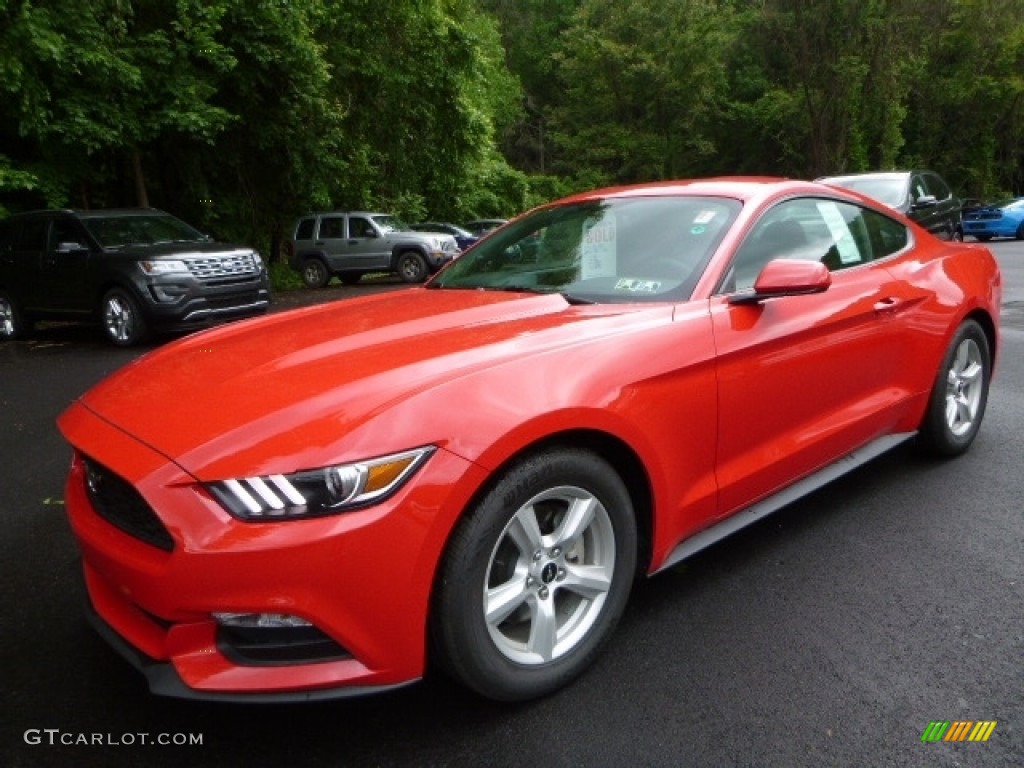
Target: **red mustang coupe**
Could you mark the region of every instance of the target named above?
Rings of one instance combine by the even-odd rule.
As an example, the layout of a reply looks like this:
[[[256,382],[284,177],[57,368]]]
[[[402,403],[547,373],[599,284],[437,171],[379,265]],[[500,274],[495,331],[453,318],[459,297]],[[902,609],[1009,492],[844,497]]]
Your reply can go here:
[[[537,208],[492,234],[424,286],[265,317],[198,334],[156,350],[97,385],[61,415],[59,426],[74,448],[66,506],[81,549],[92,619],[101,632],[146,675],[152,691],[173,696],[246,700],[306,699],[363,693],[409,683],[423,676],[429,653],[463,683],[493,699],[522,701],[562,687],[591,664],[614,630],[637,574],[654,574],[911,437],[933,455],[952,456],[967,450],[981,425],[997,348],[1002,277],[985,245],[941,242],[893,211],[852,192],[805,182],[767,179],[717,179],[600,190]]]

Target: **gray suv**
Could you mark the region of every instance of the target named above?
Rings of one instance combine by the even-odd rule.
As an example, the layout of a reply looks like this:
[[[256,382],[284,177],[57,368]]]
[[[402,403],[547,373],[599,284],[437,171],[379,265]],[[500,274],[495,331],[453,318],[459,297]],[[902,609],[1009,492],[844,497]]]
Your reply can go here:
[[[65,209],[18,214],[0,222],[0,341],[25,334],[36,320],[53,319],[99,321],[109,341],[123,347],[144,341],[152,331],[187,331],[222,321],[266,313],[270,304],[270,285],[261,257],[251,248],[218,243],[170,214],[154,209],[78,210]]]
[[[364,274],[376,272],[397,273],[405,282],[418,283],[460,254],[455,238],[448,234],[411,231],[396,218],[387,214],[366,212],[319,212],[301,217],[294,225],[288,245],[289,264],[302,275],[304,283],[309,287],[322,287],[335,275],[345,284],[356,283]]]
[[[963,230],[961,216],[962,202],[952,191],[949,185],[935,172],[924,170],[896,171],[861,173],[838,176],[820,177],[817,181],[834,186],[853,190],[871,197],[901,213],[942,239],[963,241]]]

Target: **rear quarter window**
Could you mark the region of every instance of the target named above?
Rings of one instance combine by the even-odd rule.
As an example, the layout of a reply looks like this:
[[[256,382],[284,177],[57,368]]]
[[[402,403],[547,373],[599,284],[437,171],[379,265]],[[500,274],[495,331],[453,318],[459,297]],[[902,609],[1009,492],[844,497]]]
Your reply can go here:
[[[311,218],[300,219],[296,227],[295,236],[295,240],[309,240],[313,239],[315,219]]]

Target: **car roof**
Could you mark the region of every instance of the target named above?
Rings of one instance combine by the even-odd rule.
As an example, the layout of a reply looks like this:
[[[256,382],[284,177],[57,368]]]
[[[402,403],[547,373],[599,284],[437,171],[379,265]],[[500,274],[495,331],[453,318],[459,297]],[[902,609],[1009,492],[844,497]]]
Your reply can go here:
[[[819,177],[816,181],[825,183],[842,180],[864,178],[889,179],[896,180],[905,179],[913,173],[921,172],[916,170],[908,170],[906,171],[891,171],[869,172],[861,172]]]
[[[835,189],[811,181],[774,177],[740,176],[725,176],[705,179],[665,181],[605,188],[577,194],[563,200],[577,202],[602,199],[653,196],[700,196],[733,198],[743,202],[758,200],[781,194],[835,194]]]

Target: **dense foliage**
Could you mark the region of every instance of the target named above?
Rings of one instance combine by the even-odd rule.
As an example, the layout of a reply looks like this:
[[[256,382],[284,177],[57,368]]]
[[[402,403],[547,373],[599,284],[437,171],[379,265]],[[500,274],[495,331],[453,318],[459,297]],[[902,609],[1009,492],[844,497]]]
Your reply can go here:
[[[962,195],[985,198],[1024,192],[1024,19],[1015,0],[461,0],[0,0],[0,213],[29,207],[143,205],[163,207],[221,236],[275,248],[287,222],[304,210],[323,207],[387,209],[406,216],[451,219],[506,215],[575,188],[661,178],[743,173],[812,177],[827,173],[905,166],[930,166],[947,176]]]

